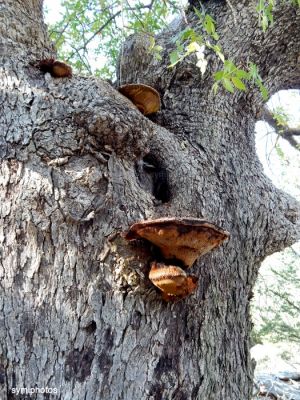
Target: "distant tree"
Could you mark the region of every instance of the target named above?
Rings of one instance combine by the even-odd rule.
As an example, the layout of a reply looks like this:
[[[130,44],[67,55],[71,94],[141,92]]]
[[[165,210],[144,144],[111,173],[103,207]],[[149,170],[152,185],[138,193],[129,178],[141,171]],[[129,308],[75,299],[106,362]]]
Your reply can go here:
[[[283,340],[287,341],[300,343],[300,281],[299,264],[300,254],[292,248],[284,251],[281,257],[282,263],[275,268],[270,265],[263,268],[258,277],[256,285],[253,310],[255,326],[253,334],[256,341],[264,340],[278,342]]]

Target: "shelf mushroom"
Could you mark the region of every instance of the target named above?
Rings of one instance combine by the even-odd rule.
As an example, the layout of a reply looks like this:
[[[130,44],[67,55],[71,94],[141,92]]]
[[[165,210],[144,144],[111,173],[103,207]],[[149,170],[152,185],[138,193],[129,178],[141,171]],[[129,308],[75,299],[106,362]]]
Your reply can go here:
[[[216,225],[203,219],[193,218],[161,218],[153,220],[147,220],[133,224],[125,235],[126,240],[145,239],[159,247],[165,259],[176,259],[181,261],[186,267],[191,267],[197,258],[205,254],[214,248],[218,246],[229,237],[229,233]]]
[[[72,75],[72,67],[67,64],[63,62],[51,58],[49,59],[45,59],[40,61],[37,65],[40,70],[45,73],[47,72],[51,74],[52,77],[58,78],[67,77],[71,77]]]
[[[148,115],[156,112],[160,110],[160,96],[158,92],[153,88],[147,85],[141,84],[127,84],[119,87],[119,92],[132,101],[135,105],[144,115]]]
[[[198,278],[193,275],[188,276],[185,271],[181,268],[176,266],[168,266],[162,263],[152,262],[151,267],[149,274],[149,278],[153,284],[157,287],[162,291],[164,300],[168,301],[174,299],[174,298],[178,299],[183,298],[192,293],[193,293],[197,286]]]
[[[203,219],[193,218],[166,218],[147,220],[133,224],[130,228],[124,235],[126,240],[144,239],[156,245],[160,250],[165,260],[175,260],[186,268],[191,267],[197,258],[205,254],[218,246],[225,240],[229,238],[229,233],[216,225]],[[155,286],[159,287],[163,293],[165,299],[176,298],[182,298],[193,292],[197,285],[197,278],[193,276],[188,276],[184,270],[177,266],[153,262],[151,266],[149,277]]]

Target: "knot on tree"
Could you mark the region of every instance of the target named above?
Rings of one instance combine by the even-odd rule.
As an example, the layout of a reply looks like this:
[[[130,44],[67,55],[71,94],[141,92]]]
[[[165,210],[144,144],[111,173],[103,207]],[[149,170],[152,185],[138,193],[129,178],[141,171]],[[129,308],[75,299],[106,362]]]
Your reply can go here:
[[[125,107],[117,107],[114,103],[110,110],[96,109],[92,111],[83,112],[75,115],[74,119],[77,125],[85,129],[86,134],[85,147],[88,151],[95,152],[99,152],[108,155],[113,152],[121,158],[131,159],[133,160],[147,153],[149,140],[153,132],[153,128],[137,110],[132,110]]]

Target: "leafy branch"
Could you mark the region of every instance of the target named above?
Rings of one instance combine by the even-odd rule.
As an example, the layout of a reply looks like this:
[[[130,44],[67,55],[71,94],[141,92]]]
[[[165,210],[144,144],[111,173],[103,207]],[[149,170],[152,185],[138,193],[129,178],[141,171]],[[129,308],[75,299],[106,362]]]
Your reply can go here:
[[[207,62],[205,58],[205,49],[211,49],[223,63],[223,68],[215,73],[213,77],[215,81],[212,87],[213,92],[216,94],[219,88],[220,84],[230,93],[234,93],[236,89],[242,91],[247,91],[246,83],[257,86],[265,102],[269,97],[267,89],[263,84],[262,78],[259,74],[257,66],[253,63],[249,62],[247,70],[240,68],[234,64],[232,60],[225,59],[221,46],[218,44],[219,36],[216,29],[215,21],[210,15],[206,14],[204,10],[200,11],[194,8],[195,13],[198,17],[204,32],[201,34],[197,33],[193,28],[188,27],[179,33],[173,40],[177,47],[170,53],[170,68],[181,62],[191,54],[196,54],[197,60],[196,64],[200,69],[202,76],[206,72]]]
[[[257,13],[258,11],[259,23],[263,31],[266,32],[266,31],[269,27],[273,25],[274,21],[273,13],[274,9],[278,3],[289,3],[295,6],[296,6],[300,7],[300,0],[279,0],[281,1],[275,0],[259,0],[257,5],[256,8]]]

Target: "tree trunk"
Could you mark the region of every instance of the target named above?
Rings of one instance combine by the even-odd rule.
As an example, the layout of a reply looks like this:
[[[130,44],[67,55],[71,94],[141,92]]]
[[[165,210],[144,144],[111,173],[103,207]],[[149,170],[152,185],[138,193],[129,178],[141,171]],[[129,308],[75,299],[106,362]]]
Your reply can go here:
[[[1,57],[0,84],[1,167],[0,282],[2,316],[0,320],[0,399],[27,399],[23,388],[37,388],[30,398],[131,400],[136,399],[165,399],[242,400],[251,399],[253,366],[249,353],[249,335],[251,327],[249,303],[260,263],[268,255],[290,245],[299,238],[300,208],[296,201],[274,187],[264,175],[255,151],[254,128],[256,116],[262,104],[258,92],[228,94],[220,90],[216,97],[211,93],[212,75],[220,66],[213,54],[207,54],[209,61],[207,72],[202,78],[191,56],[173,69],[167,68],[171,39],[184,25],[184,21],[176,22],[156,40],[164,49],[162,61],[157,61],[148,51],[146,36],[137,35],[128,40],[120,56],[119,83],[139,81],[154,86],[162,96],[162,111],[150,120],[142,115],[133,104],[106,82],[90,77],[54,78],[39,71],[34,64],[39,60],[54,56],[42,21],[41,0],[2,0],[0,17]],[[216,250],[200,258],[190,271],[199,277],[199,287],[194,294],[178,302],[165,303],[148,278],[149,264],[156,257],[152,247],[145,242],[129,244],[119,235],[136,221],[164,216],[202,217],[230,231],[230,240]],[[270,92],[298,85],[300,80],[297,64],[299,36],[299,9],[286,5],[276,10],[274,26],[264,34],[257,26],[254,2],[207,2],[208,11],[216,20],[224,53],[238,64],[250,59],[258,65]],[[167,179],[162,182],[142,165],[145,156],[155,161]],[[191,10],[188,16],[191,25],[196,27],[197,21]]]

